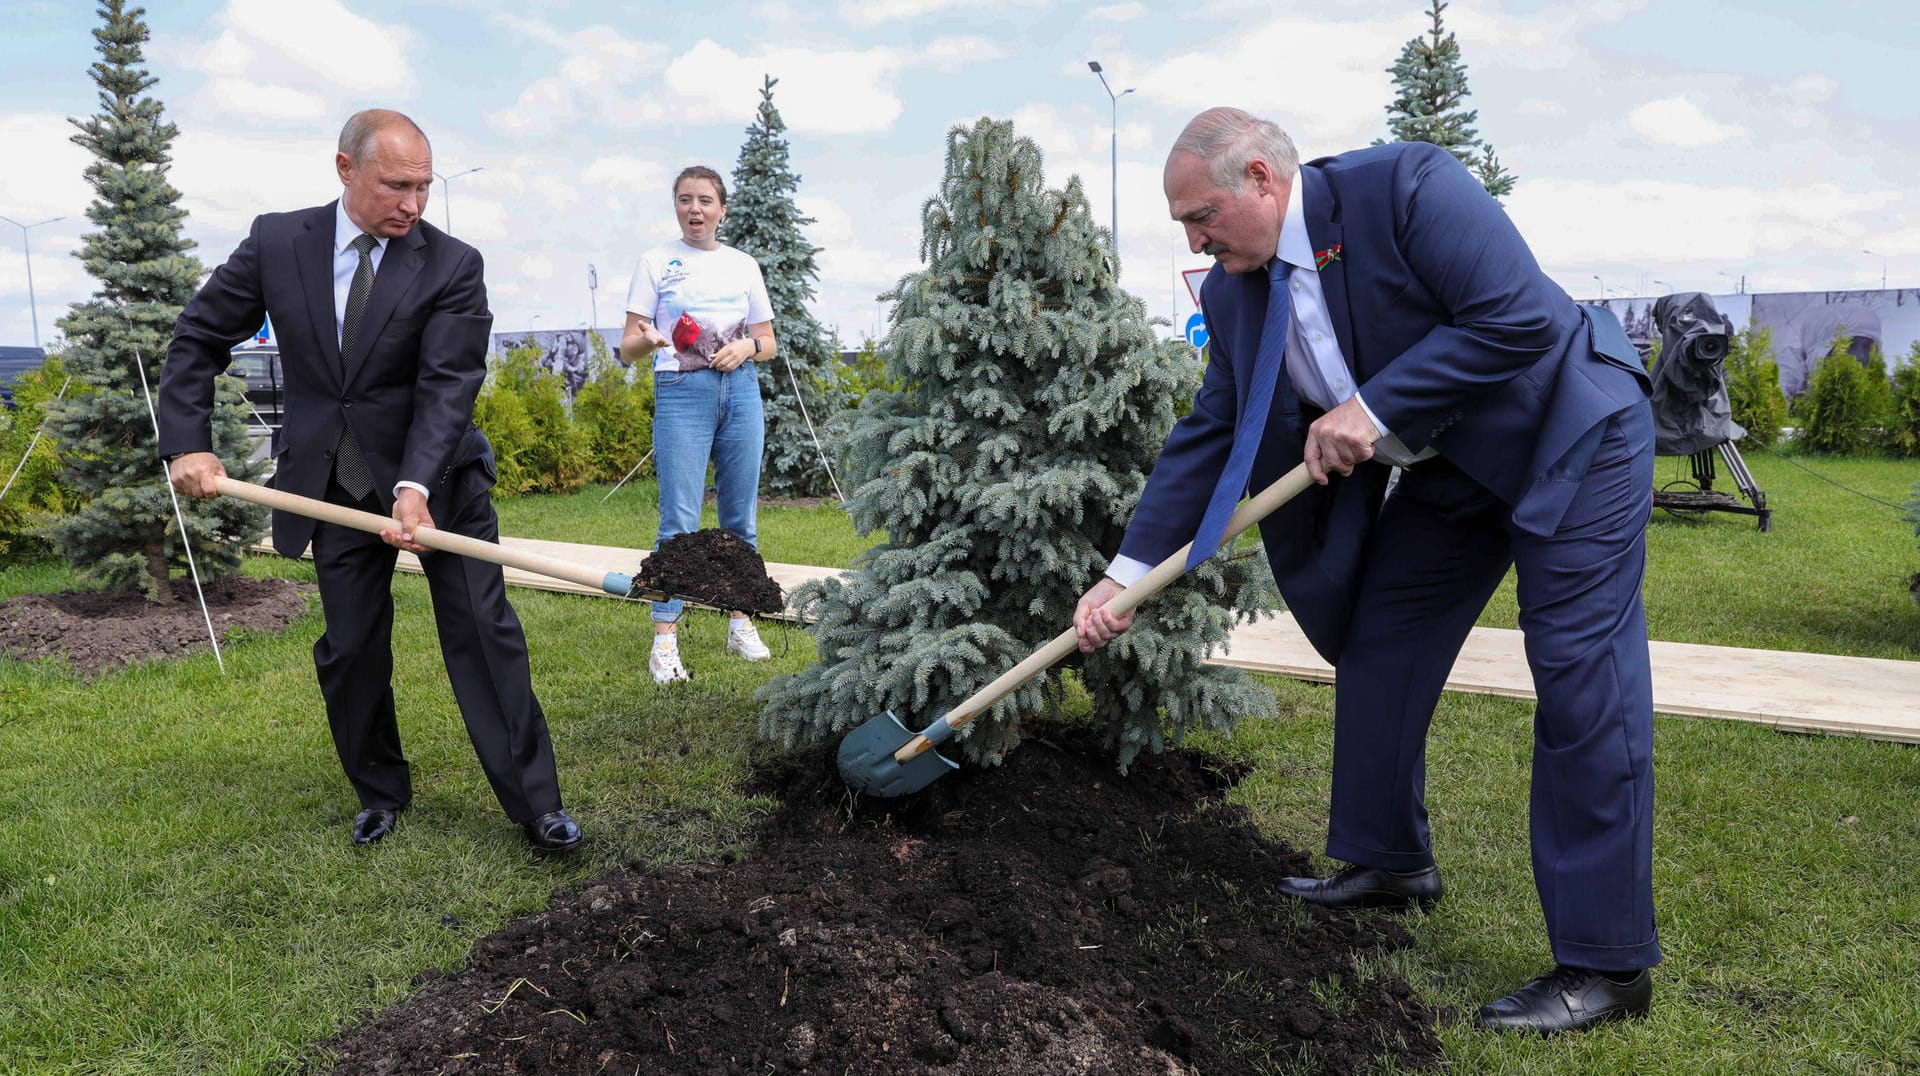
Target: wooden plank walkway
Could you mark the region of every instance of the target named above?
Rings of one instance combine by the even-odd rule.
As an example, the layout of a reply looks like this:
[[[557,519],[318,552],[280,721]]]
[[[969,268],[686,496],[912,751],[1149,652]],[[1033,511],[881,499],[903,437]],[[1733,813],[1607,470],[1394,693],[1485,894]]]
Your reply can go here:
[[[1792,732],[1856,735],[1885,740],[1920,743],[1920,662],[1709,646],[1655,641],[1651,646],[1656,710],[1660,713],[1756,722]],[[1455,663],[1447,686],[1450,690],[1531,700],[1532,686],[1518,630],[1475,628]],[[1333,671],[1312,649],[1289,616],[1282,613],[1275,619],[1237,629],[1217,662],[1267,673],[1330,683]],[[647,551],[508,537],[505,544],[612,571],[636,573]],[[769,562],[768,573],[788,592],[802,581],[833,575],[838,569]],[[600,594],[572,584],[507,568],[509,584],[566,592]],[[409,554],[400,554],[402,569],[418,571],[418,562]]]

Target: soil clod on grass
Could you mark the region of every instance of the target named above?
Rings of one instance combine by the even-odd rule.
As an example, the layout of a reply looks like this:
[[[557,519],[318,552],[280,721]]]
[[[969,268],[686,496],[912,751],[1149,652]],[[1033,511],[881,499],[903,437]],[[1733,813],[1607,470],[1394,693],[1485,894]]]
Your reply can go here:
[[[1223,794],[1239,776],[1206,756],[1179,751],[1141,758],[1124,778],[1077,734],[1056,745],[1032,740],[997,769],[966,768],[909,800],[855,800],[838,778],[831,751],[788,757],[762,779],[783,805],[743,860],[618,871],[554,893],[548,909],[479,941],[463,969],[422,974],[414,996],[319,1046],[314,1066],[343,1076],[378,1073],[949,1073],[970,1075],[1348,1073],[1436,1067],[1440,1056],[1433,1015],[1397,976],[1357,976],[1354,959],[1408,944],[1407,932],[1393,916],[1354,918],[1284,903],[1271,892],[1280,877],[1306,871],[1306,857],[1262,838]]]
[[[786,604],[779,584],[768,576],[763,559],[751,545],[727,529],[706,529],[678,535],[665,541],[644,560],[632,586],[634,595],[659,594],[721,609],[764,615],[781,612]]]

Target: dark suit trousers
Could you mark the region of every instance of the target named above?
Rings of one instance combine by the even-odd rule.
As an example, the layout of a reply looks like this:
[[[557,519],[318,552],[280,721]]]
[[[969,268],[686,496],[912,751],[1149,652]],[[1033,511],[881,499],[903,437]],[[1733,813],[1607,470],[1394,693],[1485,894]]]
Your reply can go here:
[[[533,692],[524,632],[506,597],[501,567],[447,553],[434,552],[423,555],[445,665],[475,752],[499,802],[512,822],[525,822],[562,807],[553,753],[543,712]],[[363,807],[395,809],[408,805],[412,796],[409,767],[402,754],[392,684],[392,576],[398,551],[371,534],[321,523],[312,542],[327,629],[314,647],[316,668],[336,749]],[[492,480],[478,461],[459,468],[429,506],[439,529],[491,541],[498,539],[498,523],[487,494]],[[386,515],[375,498],[357,502],[330,480],[327,500]]]
[[[1556,534],[1542,538],[1511,526],[1511,509],[1441,458],[1409,468],[1385,504],[1365,560],[1360,593],[1336,673],[1337,688],[1333,788],[1327,855],[1344,861],[1389,869],[1417,869],[1433,864],[1424,795],[1426,734],[1443,686],[1466,635],[1510,565],[1516,566],[1521,625],[1536,690],[1530,829],[1535,880],[1556,962],[1610,970],[1638,969],[1660,962],[1652,899],[1652,705],[1651,674],[1641,590],[1645,569],[1645,529],[1651,510],[1653,454],[1651,414],[1644,405],[1609,418],[1600,445]]]

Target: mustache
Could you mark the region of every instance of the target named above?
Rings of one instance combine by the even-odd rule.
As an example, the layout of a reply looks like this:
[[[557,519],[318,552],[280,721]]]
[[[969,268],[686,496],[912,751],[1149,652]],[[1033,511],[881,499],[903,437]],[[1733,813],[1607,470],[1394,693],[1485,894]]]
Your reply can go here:
[[[1214,242],[1203,247],[1201,253],[1205,255],[1217,257],[1227,252],[1228,249],[1226,245],[1222,243]]]

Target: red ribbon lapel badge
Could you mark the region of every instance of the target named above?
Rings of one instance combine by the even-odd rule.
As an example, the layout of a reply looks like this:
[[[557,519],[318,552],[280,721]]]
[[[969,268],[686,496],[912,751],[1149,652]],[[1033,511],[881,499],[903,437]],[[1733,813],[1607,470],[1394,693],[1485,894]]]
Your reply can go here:
[[[1331,247],[1315,253],[1315,264],[1316,270],[1324,270],[1329,264],[1342,260],[1343,244],[1336,244]]]

